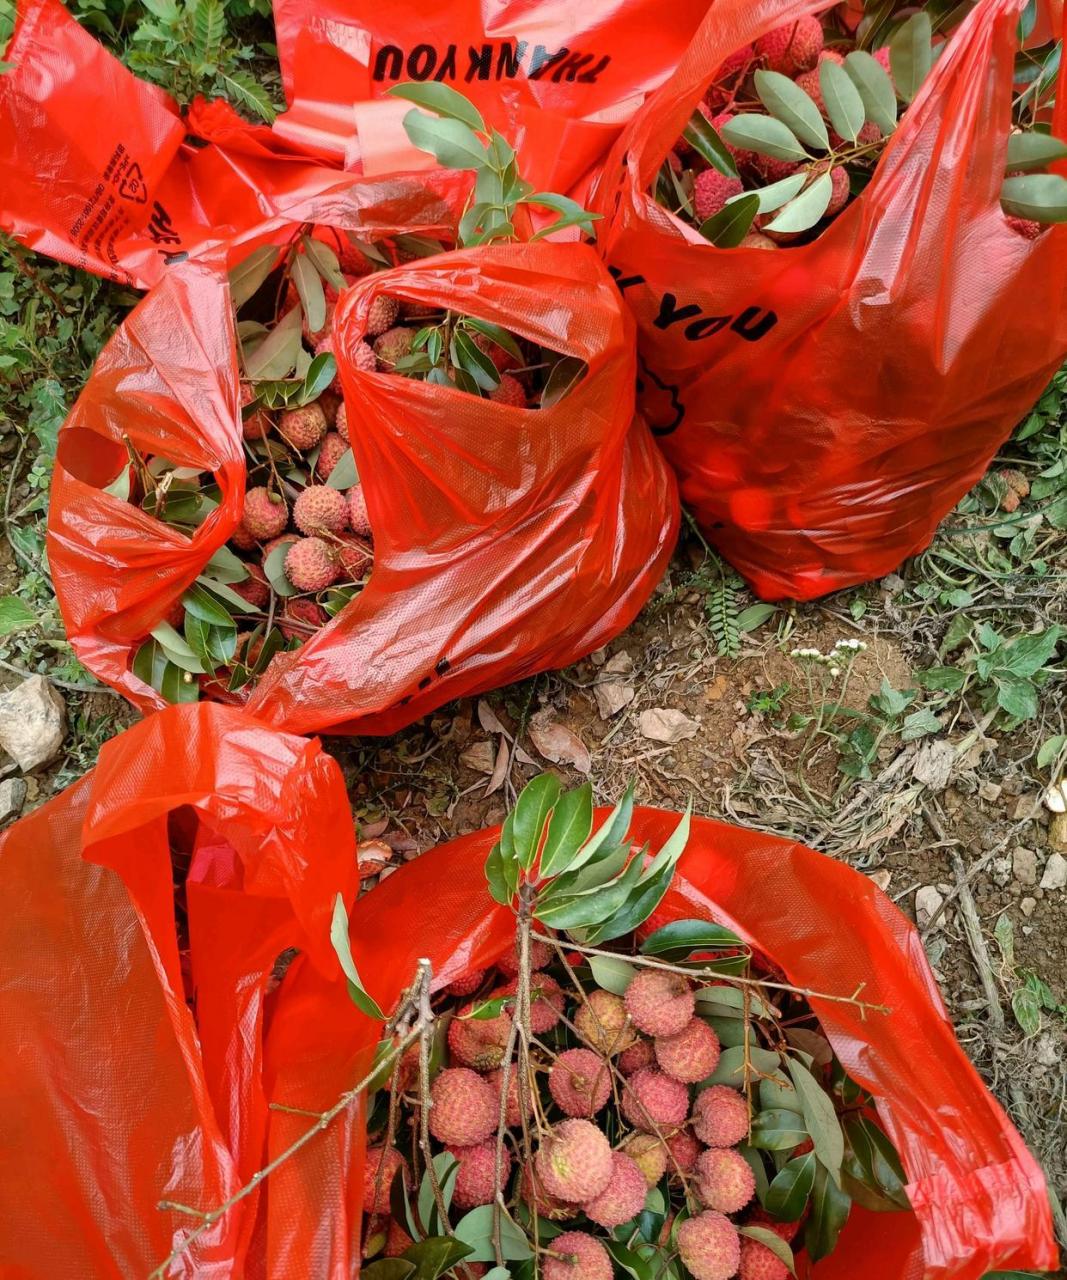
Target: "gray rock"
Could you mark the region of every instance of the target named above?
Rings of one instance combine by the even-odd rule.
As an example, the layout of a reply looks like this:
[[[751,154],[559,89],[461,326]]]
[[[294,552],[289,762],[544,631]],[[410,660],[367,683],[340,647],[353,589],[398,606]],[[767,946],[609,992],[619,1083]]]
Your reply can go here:
[[[1044,890],[1060,890],[1067,886],[1067,858],[1058,852],[1053,852],[1048,858],[1040,884],[1040,888]]]
[[[1036,885],[1038,881],[1038,863],[1036,851],[1024,848],[1016,848],[1013,853],[1013,867],[1015,880],[1024,885]]]
[[[595,685],[593,691],[599,713],[602,719],[607,720],[613,717],[633,700],[636,692],[634,686],[615,681],[608,681]]]
[[[1020,903],[1020,907],[1023,914],[1028,918],[1032,916],[1037,904],[1035,898],[1031,897],[1024,897]]]
[[[0,696],[0,745],[16,762],[23,772],[28,772],[54,759],[61,749],[66,730],[66,711],[64,699],[43,675],[34,675],[14,689]]]
[[[27,782],[21,778],[9,778],[0,783],[0,824],[20,814],[27,795]]]
[[[654,741],[670,744],[695,737],[700,729],[699,722],[689,717],[679,710],[672,708],[656,708],[641,712],[639,719],[639,728],[643,736]]]

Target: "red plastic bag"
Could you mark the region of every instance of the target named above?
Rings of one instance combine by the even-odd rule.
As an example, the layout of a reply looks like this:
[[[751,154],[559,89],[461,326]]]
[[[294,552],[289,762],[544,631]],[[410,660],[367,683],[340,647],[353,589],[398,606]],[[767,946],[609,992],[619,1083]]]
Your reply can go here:
[[[60,1276],[115,1280],[147,1276],[196,1220],[158,1207],[160,1201],[211,1208],[233,1194],[260,1166],[271,1118],[262,1044],[266,1027],[284,1001],[268,992],[274,961],[288,948],[298,948],[303,965],[340,973],[328,939],[335,896],[353,899],[356,879],[355,842],[343,778],[317,742],[272,732],[234,708],[206,705],[169,709],[104,744],[97,769],[0,838],[0,1021],[5,1049],[0,1066],[0,1271],[12,1280],[52,1280]],[[279,1193],[272,1202],[256,1195],[209,1230],[171,1277],[341,1276],[322,1259],[317,1214],[302,1218]],[[352,1176],[358,1114],[339,1121],[301,1173],[323,1170],[323,1211],[329,1219]],[[344,1044],[311,1053],[323,1028],[312,1025],[303,1033],[308,1053],[285,1067],[342,1087],[349,1065]],[[309,1270],[269,1267],[261,1238],[278,1231],[308,1252]],[[178,879],[192,972],[184,975],[179,955],[171,848],[185,843],[192,864]]]
[[[342,612],[293,654],[278,656],[247,702],[256,717],[291,731],[390,733],[448,701],[574,662],[624,629],[645,603],[666,567],[678,529],[678,504],[674,481],[634,408],[633,324],[592,248],[542,243],[453,252],[365,278],[339,305],[338,348],[355,453],[374,530],[375,562],[370,584]],[[241,515],[245,480],[232,319],[225,277],[217,260],[186,263],[175,269],[137,308],[110,342],[60,434],[50,502],[48,556],[68,635],[82,663],[145,711],[167,704],[128,670],[133,652],[232,533]],[[348,367],[343,347],[361,336],[360,321],[376,292],[446,303],[589,363],[587,376],[553,407],[526,412],[454,390]],[[124,434],[140,452],[216,473],[221,504],[190,538],[104,490],[124,465]],[[440,205],[383,202],[360,211],[351,202],[368,187],[357,183],[350,198],[332,197],[290,210],[291,219],[372,230],[390,216],[429,235]]]
[[[516,146],[521,174],[538,188],[564,192],[582,188],[644,96],[669,75],[707,9],[707,0],[675,0],[666,21],[661,0],[600,0],[592,6],[562,6],[551,0],[513,0],[492,7],[481,0],[457,0],[432,7],[416,0],[274,0],[277,41],[289,111],[277,120],[276,131],[307,148],[362,164],[364,173],[377,172],[406,146],[398,121],[408,107],[380,98],[392,84],[405,81],[437,81],[451,85],[475,102],[487,120]]]
[[[806,0],[716,2],[673,78],[644,106],[615,147],[596,198],[602,250],[637,318],[645,414],[680,478],[681,495],[707,535],[764,598],[812,598],[886,573],[928,544],[939,521],[974,483],[1067,353],[1067,230],[1057,225],[1031,242],[1010,229],[1000,208],[1017,22],[1024,0],[982,0],[960,27],[895,133],[868,188],[814,242],[775,251],[715,248],[653,201],[648,187],[724,58],[764,31],[827,6]],[[1067,129],[1067,72],[1062,67],[1055,131]]]
[[[322,1113],[366,1073],[381,1027],[355,1010],[326,947],[328,906],[336,892],[350,896],[354,859],[349,812],[338,770],[313,744],[270,732],[233,708],[171,708],[106,745],[97,770],[0,839],[0,892],[12,907],[0,920],[0,1027],[8,1050],[1,1063],[0,1260],[23,1280],[145,1275],[199,1224],[159,1200],[212,1211],[310,1127],[311,1120],[280,1107]],[[781,967],[794,985],[865,998],[892,1007],[892,1015],[862,1017],[852,1005],[812,1000],[824,1029],[850,1075],[872,1092],[909,1175],[914,1214],[870,1215],[854,1209],[837,1253],[814,1269],[816,1280],[977,1280],[993,1268],[1055,1268],[1049,1208],[1040,1171],[956,1042],[915,930],[868,879],[844,865],[787,841],[697,818],[673,888],[653,923],[699,915],[726,924]],[[358,1265],[362,1178],[361,1116],[355,1108],[315,1138],[201,1237],[168,1276],[348,1280]],[[438,988],[499,958],[513,942],[513,917],[488,896],[482,866],[497,833],[492,829],[455,840],[409,863],[353,906],[350,930],[356,963],[373,996],[388,1010],[411,980],[418,957],[429,956]],[[193,857],[185,886],[196,1003],[192,1014],[183,999],[172,904],[170,845],[182,825]],[[640,808],[631,827],[636,840],[662,844],[678,815]],[[301,948],[276,993],[265,995],[273,957],[290,945]]]

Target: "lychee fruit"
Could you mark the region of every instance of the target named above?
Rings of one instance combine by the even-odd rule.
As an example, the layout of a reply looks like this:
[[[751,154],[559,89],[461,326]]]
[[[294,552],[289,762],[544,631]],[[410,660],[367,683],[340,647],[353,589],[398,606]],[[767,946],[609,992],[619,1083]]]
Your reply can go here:
[[[548,944],[534,939],[529,942],[529,966],[532,971],[537,971],[546,967],[552,959],[552,950]],[[510,977],[515,977],[520,969],[517,944],[497,960],[497,966],[502,972]]]
[[[619,1057],[618,1064],[620,1072],[625,1076],[629,1076],[644,1067],[654,1066],[655,1056],[653,1042],[647,1039],[641,1038],[623,1052]]]
[[[839,65],[844,65],[844,57],[836,51],[824,49],[819,55],[817,64],[810,70],[804,72],[796,77],[795,82],[815,103],[822,115],[826,116],[825,102],[822,91],[818,65],[829,60]]]
[[[247,531],[257,540],[267,540],[278,536],[288,525],[288,509],[283,498],[271,492],[265,486],[258,486],[246,491],[242,519],[242,523]]]
[[[632,1021],[638,1029],[651,1036],[670,1036],[682,1031],[694,1016],[695,997],[688,981],[680,975],[658,970],[646,969],[635,976],[626,989],[624,1000],[626,1009]]]
[[[320,405],[316,401],[302,407],[286,411],[281,416],[278,426],[278,432],[295,450],[306,451],[318,444],[326,433],[327,424],[325,415]]]
[[[492,1070],[501,1066],[511,1031],[512,1015],[507,1006],[495,1017],[483,1019],[474,1019],[462,1016],[472,1011],[474,1004],[466,1004],[451,1021],[448,1032],[448,1046],[453,1059],[466,1066],[483,1072]]]
[[[373,558],[363,544],[353,539],[343,538],[334,548],[338,558],[342,579],[352,583],[361,580],[373,563]]]
[[[663,1141],[657,1135],[646,1133],[635,1133],[626,1138],[620,1147],[621,1151],[632,1159],[643,1175],[649,1188],[657,1185],[664,1175],[668,1166],[668,1151]]]
[[[371,345],[361,340],[356,343],[350,350],[351,360],[356,369],[364,373],[376,372],[379,367],[377,359]]]
[[[272,553],[279,547],[289,547],[295,542],[300,540],[298,535],[293,533],[286,533],[267,542],[263,547],[263,563],[265,568],[266,562]]]
[[[486,970],[474,969],[464,976],[452,982],[446,989],[447,994],[455,996],[463,996],[470,995],[479,989],[485,978]]]
[[[1045,225],[1033,220],[1022,219],[1014,216],[1008,216],[1006,220],[1009,227],[1018,234],[1029,240],[1035,240],[1047,229]]]
[[[755,54],[752,44],[747,44],[729,56],[721,65],[716,72],[715,79],[716,84],[730,80],[747,67],[754,58]]]
[[[582,1119],[568,1119],[555,1126],[542,1141],[535,1158],[536,1173],[548,1194],[563,1200],[584,1203],[598,1196],[609,1183],[612,1171],[612,1150],[605,1135],[589,1121]]]
[[[722,139],[723,143],[731,155],[737,167],[742,168],[750,166],[754,163],[757,157],[755,152],[738,148]],[[723,126],[735,118],[734,112],[724,111],[716,114],[710,118],[710,123],[720,134]]]
[[[516,407],[525,408],[527,404],[526,391],[519,380],[508,374],[502,374],[498,386],[489,393],[489,399],[495,403]]]
[[[411,1237],[395,1219],[390,1218],[387,1229],[386,1240],[383,1256],[392,1258],[398,1257],[409,1247],[414,1243]]]
[[[533,1032],[538,1035],[543,1035],[552,1030],[558,1023],[565,1006],[565,995],[558,982],[548,974],[536,973],[531,975],[530,990],[530,1025]],[[495,994],[515,994],[517,990],[517,980],[513,979]]]
[[[631,1220],[644,1206],[648,1189],[644,1175],[632,1158],[624,1153],[617,1151],[612,1155],[612,1171],[608,1185],[597,1197],[583,1204],[583,1211],[590,1220],[607,1229],[611,1229]]]
[[[723,209],[729,198],[742,192],[743,186],[740,179],[726,176],[710,166],[695,177],[693,191],[693,205],[695,218],[698,223],[702,223]]]
[[[257,540],[254,534],[241,522],[232,532],[229,540],[233,546],[240,550],[253,550],[257,545]]]
[[[792,1242],[799,1232],[801,1225],[801,1221],[783,1222],[774,1217],[762,1208],[755,1208],[747,1219],[749,1225],[763,1226],[788,1243]]]
[[[505,1112],[505,1123],[508,1128],[518,1127],[522,1121],[522,1111],[517,1067],[513,1066],[509,1073],[508,1084],[508,1095]],[[493,1089],[496,1099],[496,1104],[499,1109],[499,1094],[503,1077],[503,1069],[496,1069],[487,1074],[486,1079]],[[527,1119],[533,1114],[532,1089],[527,1101]]]
[[[724,1085],[716,1085],[702,1090],[697,1097],[693,1109],[693,1129],[697,1138],[707,1146],[719,1148],[735,1146],[747,1138],[749,1127],[749,1114],[748,1105],[742,1094]]]
[[[301,591],[321,591],[338,579],[339,566],[331,548],[324,540],[314,537],[301,538],[291,546],[285,557],[285,573],[292,585]]]
[[[348,446],[339,433],[331,432],[326,435],[320,448],[315,468],[317,476],[324,482],[328,480],[333,469],[348,450]]]
[[[578,1211],[577,1204],[568,1202],[549,1195],[536,1173],[535,1165],[531,1163],[523,1167],[520,1182],[520,1192],[526,1203],[535,1209],[539,1217],[554,1221],[562,1221],[575,1217]]]
[[[447,1147],[448,1152],[458,1160],[459,1165],[453,1186],[453,1203],[458,1209],[467,1210],[493,1202],[496,1194],[496,1141],[487,1141],[471,1147],[462,1148],[451,1146]],[[505,1143],[502,1148],[501,1187],[505,1184],[510,1172],[511,1154]]]
[[[364,537],[370,537],[372,532],[363,484],[358,482],[347,491],[348,516],[351,527],[354,532]]]
[[[343,494],[338,490],[325,485],[312,485],[301,491],[294,504],[293,515],[294,522],[301,531],[309,535],[324,532],[341,533],[348,526],[348,505]]]
[[[768,237],[757,231],[750,231],[742,240],[738,247],[742,248],[762,250],[774,250],[779,247]]]
[[[387,330],[394,326],[399,316],[399,304],[397,300],[389,297],[379,296],[373,300],[369,309],[366,324],[366,332],[368,336],[374,337],[384,334]]]
[[[843,166],[836,166],[831,170],[832,194],[825,213],[825,217],[834,217],[847,205],[850,193],[850,183],[847,171]]]
[[[677,1228],[676,1237],[679,1256],[685,1266],[696,1280],[728,1280],[737,1272],[740,1261],[740,1238],[736,1229],[729,1219],[716,1211],[706,1211],[688,1219]]]
[[[379,370],[388,372],[393,370],[397,362],[403,357],[411,353],[415,330],[403,327],[394,327],[388,329],[373,341],[373,351],[376,358],[376,365]]]
[[[347,420],[347,413],[345,404],[342,402],[338,408],[335,420],[335,425],[337,433],[344,442],[350,443],[349,430]]]
[[[788,1267],[768,1248],[758,1241],[746,1237],[741,1243],[738,1274],[740,1280],[786,1280],[790,1273]]]
[[[429,1126],[433,1136],[446,1145],[465,1147],[474,1146],[485,1141],[496,1128],[498,1116],[494,1091],[480,1075],[466,1067],[446,1068],[438,1074],[431,1087],[431,1105],[429,1115]]]
[[[790,76],[807,70],[814,66],[823,47],[823,29],[817,18],[809,15],[775,28],[755,41],[755,52],[769,69]]]
[[[733,1148],[712,1148],[701,1153],[695,1162],[694,1173],[697,1192],[700,1199],[706,1207],[728,1214],[737,1213],[752,1201],[756,1188],[754,1172],[743,1156]]]
[[[402,1169],[406,1169],[406,1163],[401,1153],[391,1147],[376,1147],[367,1149],[364,1166],[364,1183],[363,1212],[375,1214],[388,1214],[390,1210],[390,1190],[397,1173]]]
[[[313,601],[305,599],[287,599],[283,607],[282,615],[278,622],[279,629],[286,640],[306,640],[309,634],[308,627],[319,629],[327,620],[326,611]],[[298,627],[290,625],[294,622],[306,624]]]
[[[874,58],[890,76],[892,76],[890,47],[887,45],[874,50],[872,55]]]
[[[606,1104],[611,1094],[610,1070],[605,1061],[589,1049],[575,1048],[565,1051],[557,1057],[550,1070],[548,1080],[550,1093],[561,1110],[568,1116],[590,1118]]]
[[[799,162],[782,159],[761,155],[757,155],[753,163],[756,170],[767,184],[775,183],[797,172],[800,167]]]
[[[634,1128],[649,1132],[670,1130],[685,1122],[689,1108],[689,1095],[685,1085],[653,1068],[643,1068],[628,1079],[622,1094],[622,1111]]]
[[[585,1232],[569,1231],[559,1235],[551,1243],[551,1256],[545,1258],[542,1267],[544,1280],[613,1280],[613,1265],[610,1256],[601,1241]]]
[[[476,347],[491,358],[498,372],[503,374],[520,367],[520,363],[513,354],[502,347],[487,335],[478,331],[476,331],[470,335]]]
[[[257,564],[246,565],[249,576],[245,580],[231,585],[231,590],[239,595],[255,608],[264,608],[270,600],[270,585],[263,571]]]
[[[721,1052],[719,1040],[713,1029],[701,1019],[694,1017],[681,1031],[671,1036],[658,1037],[654,1043],[654,1052],[659,1068],[674,1079],[687,1083],[695,1083],[704,1079],[715,1071]]]
[[[243,438],[247,440],[257,440],[263,438],[268,432],[271,425],[269,417],[262,408],[247,416],[242,416],[242,430]],[[254,402],[256,398],[255,389],[248,383],[241,385],[240,401],[242,408]]]
[[[328,428],[333,427],[335,423],[338,410],[343,402],[341,395],[328,389],[320,395],[317,401],[323,412],[326,419]]]
[[[666,1143],[669,1155],[668,1162],[672,1170],[687,1173],[692,1169],[702,1149],[700,1145],[689,1130],[683,1128],[668,1137]]]
[[[601,1054],[613,1055],[629,1049],[636,1039],[636,1034],[630,1022],[623,999],[617,995],[602,989],[596,989],[589,992],[578,1005],[573,1017],[574,1027],[583,1040]]]

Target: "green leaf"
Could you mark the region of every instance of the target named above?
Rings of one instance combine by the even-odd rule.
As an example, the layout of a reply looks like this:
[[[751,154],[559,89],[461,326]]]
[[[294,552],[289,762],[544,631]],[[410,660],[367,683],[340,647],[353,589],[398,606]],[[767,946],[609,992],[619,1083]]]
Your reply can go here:
[[[304,405],[317,400],[322,393],[327,390],[337,375],[337,366],[335,356],[329,352],[323,352],[312,359],[304,378],[304,382],[299,397],[299,404]]]
[[[1006,158],[1006,171],[1010,173],[1027,172],[1043,169],[1055,162],[1067,156],[1067,143],[1052,135],[1031,131],[1010,134],[1008,139]]]
[[[761,155],[784,160],[804,160],[808,155],[790,128],[780,121],[771,117],[755,114],[741,114],[726,122],[720,131],[723,138],[735,148],[754,151]]]
[[[722,209],[703,222],[699,228],[699,233],[716,247],[730,248],[738,246],[751,229],[754,219],[760,208],[759,195],[750,192],[745,194],[738,199],[728,202]]]
[[[559,795],[554,807],[547,837],[542,852],[539,873],[541,878],[547,879],[565,872],[576,855],[588,839],[592,829],[593,817],[592,786],[588,783]]]
[[[771,115],[787,126],[800,141],[821,150],[829,150],[829,139],[826,127],[818,107],[811,97],[791,79],[776,71],[758,70],[754,77],[756,91],[761,101]]]
[[[243,69],[218,70],[218,78],[228,95],[239,105],[269,124],[275,120],[276,112],[268,94],[259,82],[250,72]]]
[[[625,903],[636,886],[640,873],[640,859],[636,856],[616,880],[593,891],[569,897],[563,897],[547,902],[538,902],[534,912],[537,918],[557,929],[587,929],[612,918]]]
[[[15,596],[5,596],[0,599],[0,636],[6,636],[24,630],[37,624],[38,620],[34,612],[22,600]]]
[[[700,1087],[721,1084],[740,1089],[744,1087],[745,1057],[743,1044],[723,1051],[714,1072],[702,1082]],[[771,1075],[781,1067],[781,1057],[779,1053],[754,1046],[750,1052],[748,1060],[755,1071]],[[797,1139],[794,1146],[805,1140],[808,1136],[806,1130],[801,1137]],[[795,1113],[791,1122],[794,1126],[801,1125]]]
[[[905,1209],[909,1207],[904,1181],[904,1173],[897,1155],[891,1144],[880,1128],[865,1117],[852,1115],[843,1122],[849,1150],[846,1154],[846,1168],[853,1179],[882,1198],[882,1203]]]
[[[901,732],[901,741],[906,742],[913,741],[926,735],[939,732],[942,726],[937,716],[929,709],[920,709],[906,716],[903,722]]]
[[[434,155],[443,167],[464,170],[475,170],[481,168],[487,161],[486,149],[469,126],[453,118],[436,118],[425,115],[422,111],[413,110],[405,115],[403,123],[406,132],[413,145]]]
[[[855,50],[846,56],[844,66],[845,70],[858,92],[863,104],[866,118],[873,122],[886,137],[894,131],[897,121],[897,104],[896,93],[890,76],[878,61],[866,51]]]
[[[359,476],[352,450],[348,448],[340,457],[332,469],[326,481],[327,485],[341,491],[347,490],[359,482]]]
[[[387,96],[398,97],[428,110],[441,117],[458,121],[478,132],[487,133],[484,120],[474,105],[462,94],[441,82],[420,82],[416,83],[401,83],[390,87],[386,92]]]
[[[731,197],[727,201],[726,208],[755,194],[759,201],[759,213],[772,212],[784,205],[802,190],[809,176],[804,172],[787,175],[787,177],[767,186]]]
[[[496,1018],[506,1006],[514,1002],[515,997],[511,995],[505,996],[483,1001],[471,1009],[469,1013],[458,1015],[461,1020],[490,1020]]]
[[[175,704],[199,701],[199,684],[193,675],[174,663],[169,657],[163,670],[159,691],[166,700]]]
[[[817,176],[803,192],[788,203],[768,226],[767,230],[796,233],[807,230],[816,225],[824,215],[832,197],[833,187],[831,174],[827,172]],[[823,67],[837,65],[824,61]]]
[[[471,1211],[457,1223],[454,1229],[457,1239],[471,1246],[473,1250],[467,1260],[471,1262],[495,1262],[493,1239],[493,1205],[483,1205]],[[500,1235],[503,1258],[513,1261],[520,1261],[533,1255],[526,1236],[507,1213],[501,1211]]]
[[[469,334],[458,327],[453,333],[450,343],[450,358],[455,366],[465,371],[483,391],[492,391],[500,385],[500,376],[491,357],[476,346]]]
[[[1016,989],[1011,996],[1012,1011],[1025,1036],[1029,1038],[1037,1034],[1042,1025],[1042,1005],[1038,994],[1028,986],[1023,986]]]
[[[461,322],[467,327],[487,337],[521,364],[525,363],[524,356],[513,335],[500,326],[474,317],[467,317]]]
[[[795,1276],[795,1263],[792,1251],[788,1243],[767,1227],[755,1225],[743,1225],[738,1227],[738,1233],[742,1236],[752,1239],[763,1245],[779,1259],[787,1268],[790,1274]]]
[[[545,409],[552,407],[566,396],[584,377],[588,369],[587,364],[578,357],[564,356],[555,363],[550,371],[541,395],[540,408]]]
[[[492,848],[487,858],[485,866],[485,873],[490,893],[494,900],[502,905],[509,905],[514,891],[504,870],[503,855],[499,840]]]
[[[807,1251],[814,1262],[828,1256],[836,1247],[840,1234],[846,1223],[851,1207],[851,1200],[835,1183],[821,1164],[816,1171],[810,1215],[806,1226],[804,1242]]]
[[[752,1119],[750,1144],[754,1149],[771,1151],[792,1150],[809,1138],[802,1119],[797,1113],[782,1109],[773,1109],[760,1112]]]
[[[417,1199],[417,1213],[419,1221],[425,1225],[429,1235],[434,1236],[446,1229],[446,1225],[440,1222],[431,1178],[428,1171],[423,1176]],[[450,1152],[441,1152],[433,1157],[433,1167],[441,1191],[446,1213],[451,1204],[459,1162]],[[409,1248],[405,1250],[403,1256],[408,1260],[416,1263],[420,1270],[423,1264],[432,1266],[435,1260],[432,1250],[419,1257],[413,1257]],[[437,1242],[424,1241],[428,1244]]]
[[[525,870],[530,870],[537,859],[545,829],[561,791],[559,780],[554,775],[546,773],[537,776],[528,783],[518,797],[513,815],[513,834],[514,846],[519,864]]]
[[[638,971],[637,967],[622,957],[594,956],[589,959],[590,968],[595,982],[603,989],[618,995],[623,995]]]
[[[294,260],[292,266],[292,278],[302,305],[309,333],[316,334],[322,331],[326,322],[326,304],[322,278],[308,256],[299,254]]]
[[[285,378],[295,369],[298,354],[301,349],[301,310],[293,306],[257,348],[245,358],[245,368],[249,378],[256,380],[275,380]]]
[[[702,111],[697,110],[683,132],[683,137],[706,162],[721,173],[729,177],[738,177],[738,171],[731,152],[724,144],[717,131]]]
[[[145,684],[161,693],[163,673],[168,665],[165,653],[157,640],[149,639],[141,644],[135,653],[131,665],[132,674]]]
[[[1005,664],[1012,674],[1024,677],[1034,676],[1047,664],[1056,651],[1063,629],[1056,624],[1041,631],[1019,637],[1008,645],[1005,652]]]
[[[632,782],[627,787],[623,797],[602,825],[597,829],[571,864],[571,871],[576,870],[594,859],[605,849],[611,849],[625,842],[628,833],[633,811],[634,787]]]
[[[797,1222],[803,1214],[814,1185],[817,1162],[814,1153],[808,1153],[789,1161],[777,1174],[771,1182],[764,1200],[764,1206],[774,1217],[787,1222]]]
[[[1028,679],[1011,676],[1003,676],[996,679],[996,704],[1011,716],[1021,720],[1037,717],[1039,706],[1036,688]]]
[[[787,1067],[799,1094],[807,1127],[813,1143],[815,1154],[839,1185],[841,1165],[844,1153],[844,1139],[839,1121],[832,1100],[808,1069],[796,1058],[788,1057]]]
[[[321,240],[305,234],[301,241],[307,255],[318,271],[321,277],[339,293],[348,287],[348,283],[340,267],[339,259],[332,249]]]
[[[530,237],[531,241],[538,240],[558,230],[572,226],[578,226],[588,233],[592,233],[592,224],[603,216],[586,210],[580,203],[568,197],[546,192],[538,192],[525,196],[523,203],[553,210],[561,215],[556,221],[548,226],[539,230]]]
[[[759,1082],[759,1097],[761,1110],[784,1109],[802,1114],[800,1099],[795,1088],[782,1072],[776,1071],[772,1076],[761,1078]]]
[[[353,1001],[360,1010],[371,1017],[384,1022],[385,1015],[363,987],[351,950],[348,916],[342,895],[337,893],[335,900],[330,932],[331,944],[349,984],[349,993]]]
[[[756,629],[771,618],[777,611],[777,606],[769,603],[757,603],[750,606],[737,615],[736,622],[737,629],[741,632],[747,633]]]
[[[415,1271],[410,1280],[436,1280],[441,1275],[455,1268],[457,1263],[469,1257],[473,1251],[469,1245],[444,1236],[437,1236],[416,1242],[405,1249],[402,1259],[415,1264]],[[446,1157],[458,1166],[453,1157]],[[435,1157],[435,1164],[439,1157]]]
[[[187,613],[217,627],[229,628],[234,626],[233,618],[230,612],[202,586],[195,584],[182,595],[182,603]],[[248,604],[244,601],[244,609],[247,610]]]
[[[362,1265],[359,1272],[361,1280],[408,1280],[415,1275],[415,1266],[401,1258],[382,1258],[371,1263]]]
[[[277,263],[280,251],[276,245],[265,245],[255,250],[229,272],[229,285],[232,305],[236,311],[255,294],[266,280]]]
[[[920,673],[918,678],[923,686],[930,690],[948,692],[956,692],[963,688],[966,681],[966,675],[960,668],[944,666],[932,668]]]
[[[769,1181],[765,1163],[762,1154],[745,1143],[741,1143],[736,1149],[749,1165],[753,1172],[755,1180],[757,1196],[761,1204],[769,1187]]]
[[[152,629],[151,634],[160,644],[169,661],[185,670],[195,674],[202,674],[204,669],[196,655],[189,645],[169,623],[162,621]]]
[[[268,581],[275,593],[283,597],[288,597],[298,594],[297,589],[289,580],[284,571],[285,561],[290,544],[283,543],[272,550],[264,560],[263,569]]]
[[[1057,174],[1030,174],[1022,176],[1007,178],[1001,186],[1001,204],[1004,211],[1009,215],[1042,223],[1058,223],[1067,221],[1067,179]]]
[[[688,958],[692,952],[728,948],[741,947],[745,945],[737,935],[723,926],[707,921],[694,919],[674,921],[656,930],[642,941],[639,949],[642,954],[650,956],[660,956],[669,961]]]
[[[864,125],[866,116],[863,100],[857,88],[844,68],[831,60],[825,60],[819,63],[819,81],[828,117],[835,131],[844,139],[854,142]]]
[[[1047,739],[1042,745],[1038,752],[1036,761],[1038,768],[1047,768],[1055,762],[1067,746],[1067,734],[1058,734]]]
[[[911,16],[895,34],[890,42],[890,66],[897,95],[905,102],[911,103],[929,72],[933,64],[931,19],[928,13],[921,11]]]
[[[720,985],[701,988],[696,993],[696,1004],[701,1013],[710,1016],[718,1016],[738,1012],[744,1015],[747,995],[748,1016],[767,1021],[773,1021],[781,1017],[774,1007],[748,988],[744,990],[726,985]]]

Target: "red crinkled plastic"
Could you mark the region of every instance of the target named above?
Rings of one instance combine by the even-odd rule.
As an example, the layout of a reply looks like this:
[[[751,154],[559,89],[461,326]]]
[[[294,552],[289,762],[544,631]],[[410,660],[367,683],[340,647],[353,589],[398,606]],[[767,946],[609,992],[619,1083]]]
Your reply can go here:
[[[1067,229],[1054,225],[1032,241],[1011,230],[1000,207],[1018,20],[1025,0],[981,0],[959,27],[888,145],[873,179],[860,196],[811,243],[774,250],[715,248],[652,199],[649,185],[726,57],[761,33],[826,6],[809,0],[718,0],[671,79],[634,117],[606,162],[595,200],[600,246],[638,323],[643,410],[680,479],[682,497],[708,537],[763,598],[811,598],[886,574],[928,544],[938,523],[976,481],[1067,354]],[[1062,67],[1053,132],[1067,129],[1067,71]]]
[[[373,1055],[380,1026],[354,1009],[327,939],[335,894],[351,902],[356,864],[350,811],[339,769],[316,744],[272,731],[239,709],[203,705],[168,709],[106,744],[95,771],[0,837],[0,1029],[6,1049],[0,1060],[0,1258],[10,1273],[26,1279],[146,1276],[197,1223],[161,1200],[210,1211],[309,1127],[309,1119],[276,1106],[322,1112],[363,1076]],[[672,889],[648,928],[679,918],[711,918],[737,931],[799,987],[886,1004],[888,1017],[816,997],[811,1002],[847,1071],[875,1096],[881,1120],[902,1156],[915,1213],[876,1215],[854,1209],[836,1253],[806,1274],[820,1280],[975,1280],[999,1269],[1050,1270],[1058,1264],[1041,1170],[957,1043],[915,928],[865,875],[795,843],[697,818]],[[167,1274],[199,1279],[347,1280],[358,1267],[362,1179],[361,1114],[354,1107],[209,1229]],[[446,843],[406,865],[355,904],[349,922],[354,959],[371,994],[387,1011],[410,983],[418,958],[429,957],[438,987],[498,959],[513,943],[513,917],[488,896],[482,865],[498,833],[489,829]],[[189,851],[188,870],[177,878],[187,911],[193,1012],[186,1003],[175,926],[170,846]],[[678,823],[677,814],[638,808],[631,833],[657,848]],[[276,992],[269,974],[286,947],[300,951]]]

